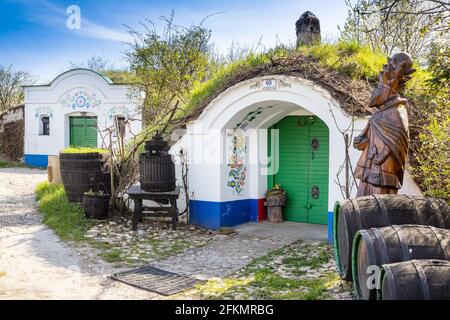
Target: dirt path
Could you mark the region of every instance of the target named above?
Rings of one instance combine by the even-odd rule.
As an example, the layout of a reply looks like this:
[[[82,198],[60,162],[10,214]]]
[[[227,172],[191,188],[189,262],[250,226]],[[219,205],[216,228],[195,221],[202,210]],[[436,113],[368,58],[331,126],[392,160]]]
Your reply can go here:
[[[12,168],[8,169],[0,169],[0,299],[158,299],[162,296],[141,290],[107,279],[106,276],[116,271],[113,267],[101,261],[94,255],[87,250],[75,248],[64,243],[48,228],[41,221],[41,217],[37,212],[37,206],[34,194],[34,188],[40,182],[46,179],[46,171],[23,168]]]

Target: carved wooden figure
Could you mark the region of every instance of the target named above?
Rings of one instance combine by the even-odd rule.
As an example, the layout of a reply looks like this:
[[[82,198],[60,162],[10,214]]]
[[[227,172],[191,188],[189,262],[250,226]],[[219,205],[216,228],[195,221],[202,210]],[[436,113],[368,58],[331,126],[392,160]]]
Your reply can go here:
[[[413,62],[411,57],[406,53],[401,52],[393,55],[380,73],[379,84],[372,95],[369,107],[377,109],[361,134],[354,139],[354,148],[363,151],[355,169],[355,177],[360,180],[357,197],[375,194],[396,194],[402,185],[409,144],[408,116],[406,108],[407,100],[399,96],[399,92],[404,88],[406,82],[411,79],[410,74],[416,71],[412,67]]]

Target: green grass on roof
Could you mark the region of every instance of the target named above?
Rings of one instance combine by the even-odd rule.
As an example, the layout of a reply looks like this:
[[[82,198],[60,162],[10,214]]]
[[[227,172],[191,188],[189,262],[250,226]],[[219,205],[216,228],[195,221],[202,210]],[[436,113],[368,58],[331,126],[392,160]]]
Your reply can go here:
[[[109,150],[101,148],[97,148],[79,147],[69,147],[71,148],[67,148],[61,151],[61,153],[96,153],[96,152],[104,154],[105,153],[109,153]]]
[[[238,77],[259,67],[267,66],[271,64],[273,59],[293,58],[299,55],[309,57],[321,66],[333,71],[335,71],[345,74],[354,80],[361,80],[366,81],[374,85],[377,83],[379,73],[382,69],[383,64],[387,63],[387,57],[380,53],[372,51],[369,47],[360,45],[354,42],[339,42],[334,44],[319,44],[311,46],[303,46],[297,49],[275,48],[270,50],[266,53],[256,54],[250,54],[244,59],[219,67],[209,80],[204,82],[199,82],[192,91],[187,103],[184,107],[182,113],[186,115],[209,102],[230,85]],[[408,83],[407,88],[414,88],[421,87],[424,80],[428,77],[426,71],[419,70],[414,75],[414,79]],[[282,74],[282,69],[277,69],[276,74]]]

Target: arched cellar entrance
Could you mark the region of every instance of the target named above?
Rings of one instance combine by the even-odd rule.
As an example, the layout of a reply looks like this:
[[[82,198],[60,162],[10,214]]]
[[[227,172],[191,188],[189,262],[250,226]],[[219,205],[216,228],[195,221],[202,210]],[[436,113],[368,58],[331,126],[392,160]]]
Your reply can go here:
[[[178,155],[181,149],[187,155],[189,194],[189,217],[191,223],[210,229],[236,225],[251,221],[262,221],[266,219],[265,197],[268,190],[278,183],[286,190],[288,199],[284,216],[285,220],[313,224],[328,224],[329,236],[331,240],[333,208],[336,201],[343,198],[340,182],[345,181],[344,165],[346,149],[342,132],[351,127],[357,135],[364,127],[367,120],[362,118],[353,119],[351,115],[347,115],[328,91],[308,80],[289,76],[268,76],[244,81],[226,90],[208,104],[196,118],[187,123],[185,135],[171,149],[171,154]],[[356,162],[359,152],[354,150],[348,150],[352,163]],[[181,164],[178,168],[178,178],[182,173]],[[272,152],[278,147],[278,156]]]
[[[267,176],[267,190],[278,184],[287,191],[287,200],[283,214],[285,220],[290,221],[319,224],[328,224],[328,196],[329,164],[329,131],[327,125],[319,118],[313,115],[305,116],[292,115],[285,117],[268,129],[268,158],[277,159],[275,166],[278,170]],[[278,140],[272,137],[275,130]],[[274,152],[278,152],[278,156],[274,156]]]

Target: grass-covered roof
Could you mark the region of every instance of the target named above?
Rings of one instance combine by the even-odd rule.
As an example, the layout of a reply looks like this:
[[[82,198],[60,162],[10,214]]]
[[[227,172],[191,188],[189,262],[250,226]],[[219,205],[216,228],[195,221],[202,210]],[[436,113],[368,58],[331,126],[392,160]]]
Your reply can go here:
[[[326,89],[340,104],[345,113],[357,116],[370,115],[371,111],[367,107],[372,92],[378,80],[378,76],[383,64],[387,62],[387,57],[382,54],[374,52],[368,48],[354,43],[340,42],[336,44],[320,44],[312,46],[304,46],[297,49],[275,48],[266,53],[256,54],[251,54],[244,59],[218,68],[208,81],[200,83],[194,89],[187,104],[183,110],[184,115],[183,123],[196,119],[207,105],[227,89],[243,81],[263,76],[278,75],[289,75],[310,80]],[[414,81],[410,82],[415,85]]]

